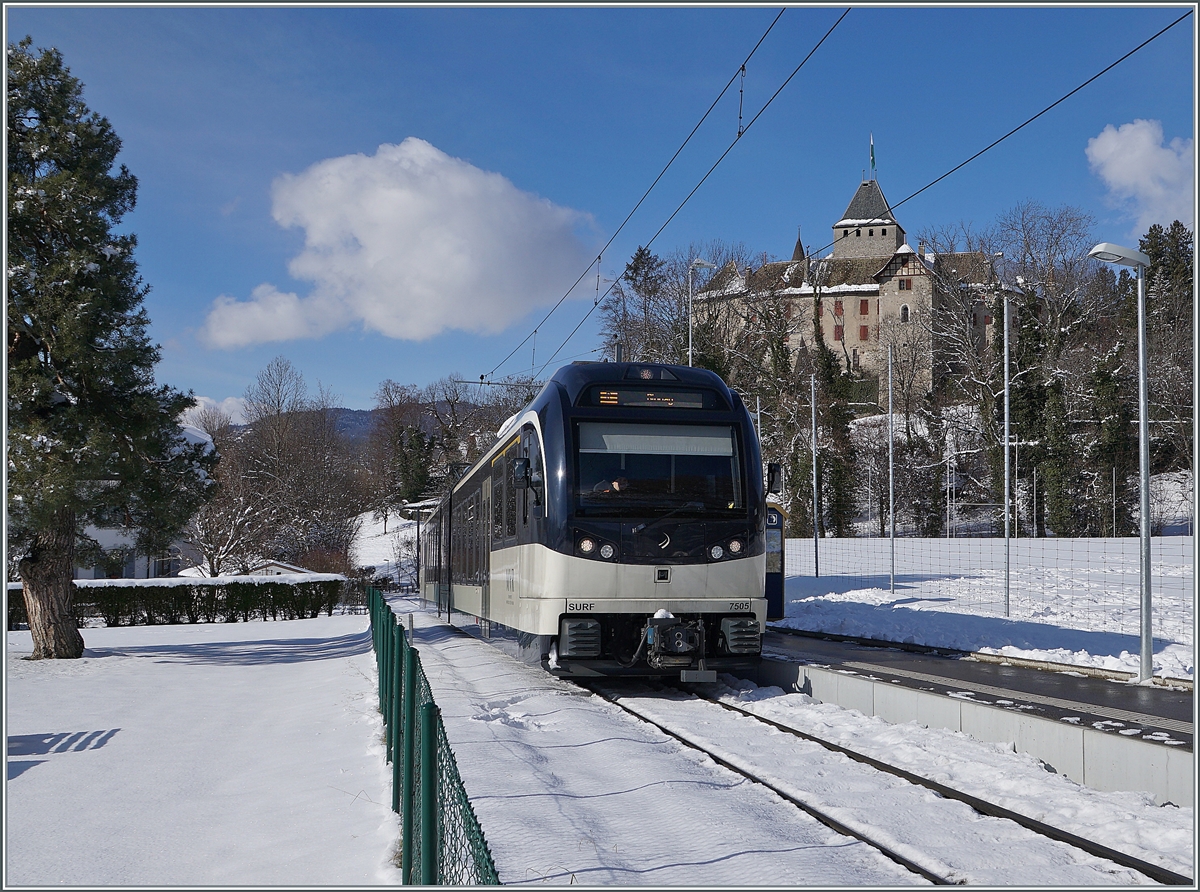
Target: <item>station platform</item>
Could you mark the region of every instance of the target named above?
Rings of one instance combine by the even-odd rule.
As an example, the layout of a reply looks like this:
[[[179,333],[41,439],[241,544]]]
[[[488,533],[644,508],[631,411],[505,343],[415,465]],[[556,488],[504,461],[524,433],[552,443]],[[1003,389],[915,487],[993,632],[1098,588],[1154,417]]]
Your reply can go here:
[[[969,654],[945,651],[918,652],[882,642],[876,645],[769,629],[764,639],[764,660],[759,683],[773,684],[895,722],[912,721],[963,732],[986,741],[1013,744],[1018,751],[1029,752],[1060,773],[1096,789],[1149,791],[1157,801],[1190,804],[1193,797],[1193,750],[1194,692],[1154,684],[1145,685],[973,659]]]

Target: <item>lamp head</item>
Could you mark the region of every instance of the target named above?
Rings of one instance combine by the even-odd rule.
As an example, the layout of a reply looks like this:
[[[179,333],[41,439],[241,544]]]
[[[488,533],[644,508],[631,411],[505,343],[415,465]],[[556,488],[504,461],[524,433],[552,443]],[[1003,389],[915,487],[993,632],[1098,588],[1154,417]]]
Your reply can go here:
[[[1136,267],[1148,267],[1150,259],[1147,255],[1135,250],[1111,243],[1099,243],[1087,255],[1103,262]]]
[[[691,268],[696,269],[711,269],[716,268],[716,265],[705,260],[697,256],[690,264]]]

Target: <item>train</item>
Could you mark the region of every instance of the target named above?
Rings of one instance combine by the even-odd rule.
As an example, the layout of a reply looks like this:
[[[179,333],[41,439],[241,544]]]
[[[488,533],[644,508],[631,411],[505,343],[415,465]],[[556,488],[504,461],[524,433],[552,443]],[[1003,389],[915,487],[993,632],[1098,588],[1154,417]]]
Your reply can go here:
[[[497,441],[454,482],[420,529],[420,596],[448,611],[475,617],[480,635],[515,640],[521,657],[556,675],[676,677],[683,681],[715,681],[717,672],[753,670],[760,660],[767,608],[764,593],[767,494],[778,490],[779,466],[770,464],[765,478],[756,428],[740,396],[712,371],[677,365],[628,362],[575,362],[558,369],[535,398],[501,427]]]

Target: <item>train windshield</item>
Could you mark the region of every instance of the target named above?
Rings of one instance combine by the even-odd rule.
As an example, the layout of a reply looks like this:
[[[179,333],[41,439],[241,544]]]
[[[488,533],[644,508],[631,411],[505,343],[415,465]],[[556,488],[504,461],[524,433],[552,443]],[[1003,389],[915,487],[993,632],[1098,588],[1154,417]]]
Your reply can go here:
[[[688,513],[733,515],[745,513],[744,491],[736,429],[731,425],[701,425],[580,421],[577,427],[577,490],[579,511],[591,516],[674,512],[682,516]]]

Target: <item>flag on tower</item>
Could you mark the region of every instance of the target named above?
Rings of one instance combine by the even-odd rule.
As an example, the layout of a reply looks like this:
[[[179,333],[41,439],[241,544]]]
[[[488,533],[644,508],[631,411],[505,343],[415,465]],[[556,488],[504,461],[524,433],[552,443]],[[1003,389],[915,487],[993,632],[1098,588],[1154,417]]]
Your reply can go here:
[[[875,158],[873,140],[873,132],[870,135],[870,159],[872,172],[874,177],[876,167],[875,162]]]

